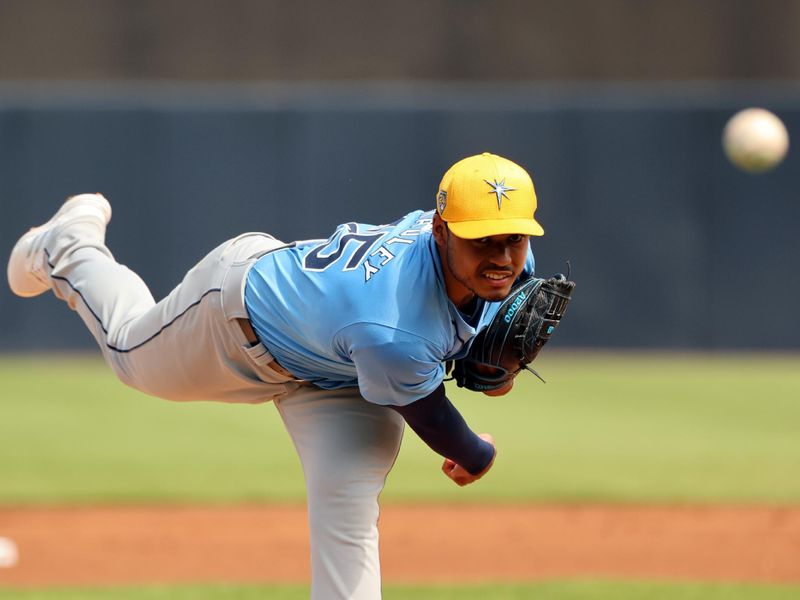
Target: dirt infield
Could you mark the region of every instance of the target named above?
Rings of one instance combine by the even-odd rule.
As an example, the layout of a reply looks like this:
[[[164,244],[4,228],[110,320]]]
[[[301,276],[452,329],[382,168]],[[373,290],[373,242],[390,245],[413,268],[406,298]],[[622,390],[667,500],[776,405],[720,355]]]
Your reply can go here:
[[[800,582],[800,508],[704,508],[560,506],[392,506],[384,506],[381,519],[383,572],[386,582],[518,581],[581,576],[769,582]],[[309,578],[307,535],[304,508],[293,506],[248,506],[234,507],[0,508],[0,535],[15,539],[20,549],[20,563],[14,568],[0,570],[0,584],[17,586],[189,582],[305,582]]]

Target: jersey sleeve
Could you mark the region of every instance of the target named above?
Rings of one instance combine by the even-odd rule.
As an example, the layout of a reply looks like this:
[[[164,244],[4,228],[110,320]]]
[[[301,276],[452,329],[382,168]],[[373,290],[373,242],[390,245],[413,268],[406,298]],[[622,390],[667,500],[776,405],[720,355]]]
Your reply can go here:
[[[494,457],[495,453],[494,446],[482,439],[469,428],[461,415],[446,397],[444,384],[440,384],[434,392],[424,398],[405,406],[391,406],[392,409],[400,413],[408,424],[430,448],[444,457],[452,460],[463,467],[472,475],[477,475],[486,469]]]
[[[429,395],[442,383],[444,376],[443,354],[428,340],[412,333],[382,325],[369,323],[359,323],[348,326],[338,333],[334,342],[339,353],[345,354],[355,365],[360,393],[367,400],[374,404],[404,406]]]

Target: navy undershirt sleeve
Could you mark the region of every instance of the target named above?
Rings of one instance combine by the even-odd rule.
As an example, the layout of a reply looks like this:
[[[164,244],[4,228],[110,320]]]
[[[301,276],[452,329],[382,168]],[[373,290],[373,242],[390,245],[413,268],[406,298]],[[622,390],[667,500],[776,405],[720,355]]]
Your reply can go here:
[[[473,475],[480,473],[488,466],[494,456],[495,451],[492,445],[478,437],[468,426],[458,411],[446,397],[444,384],[440,384],[431,394],[406,406],[389,406],[402,415],[407,423],[430,448],[439,454],[454,461]]]

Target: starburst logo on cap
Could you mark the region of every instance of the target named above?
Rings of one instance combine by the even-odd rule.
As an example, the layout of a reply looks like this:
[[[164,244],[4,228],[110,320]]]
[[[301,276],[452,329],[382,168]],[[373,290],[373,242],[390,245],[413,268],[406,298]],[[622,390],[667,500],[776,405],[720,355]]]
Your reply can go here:
[[[517,189],[506,186],[504,177],[499,183],[496,179],[492,182],[487,180],[483,180],[493,189],[488,193],[492,194],[492,193],[496,195],[498,206],[498,210],[502,208],[502,198],[510,199],[506,192],[513,191]]]
[[[446,190],[440,190],[437,196],[437,207],[440,214],[444,212],[446,206],[447,198],[447,194]]]

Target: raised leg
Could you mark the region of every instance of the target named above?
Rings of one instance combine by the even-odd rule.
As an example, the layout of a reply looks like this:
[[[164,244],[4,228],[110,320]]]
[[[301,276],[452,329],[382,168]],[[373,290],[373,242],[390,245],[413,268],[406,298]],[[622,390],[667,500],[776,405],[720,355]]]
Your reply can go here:
[[[144,281],[130,269],[116,262],[105,244],[105,229],[112,212],[105,198],[96,194],[85,194],[68,200],[49,222],[25,234],[12,251],[8,272],[10,287],[20,296],[35,296],[50,289],[78,313],[96,340],[107,362],[123,382],[143,392],[167,399],[184,400],[206,399],[233,402],[263,402],[285,394],[298,386],[266,366],[271,358],[264,348],[250,347],[235,319],[247,317],[243,299],[244,278],[253,258],[282,246],[282,242],[262,233],[245,234],[218,246],[193,267],[178,286],[157,304]]]

